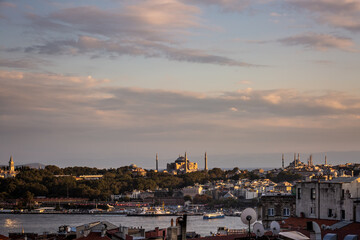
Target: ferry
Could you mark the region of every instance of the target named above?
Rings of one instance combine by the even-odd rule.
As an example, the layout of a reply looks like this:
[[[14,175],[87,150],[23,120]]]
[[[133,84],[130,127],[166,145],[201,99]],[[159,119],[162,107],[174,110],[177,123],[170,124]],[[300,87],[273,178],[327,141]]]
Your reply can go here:
[[[225,216],[223,212],[222,212],[216,211],[218,212],[210,213],[204,213],[203,218],[204,219],[211,219],[224,218]]]

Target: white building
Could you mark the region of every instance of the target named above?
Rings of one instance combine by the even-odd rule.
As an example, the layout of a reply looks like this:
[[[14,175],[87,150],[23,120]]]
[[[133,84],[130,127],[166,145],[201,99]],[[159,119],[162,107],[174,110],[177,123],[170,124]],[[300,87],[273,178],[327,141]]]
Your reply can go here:
[[[296,216],[301,217],[335,220],[343,220],[360,222],[360,178],[356,177],[340,177],[329,181],[325,181],[301,182],[296,184]]]

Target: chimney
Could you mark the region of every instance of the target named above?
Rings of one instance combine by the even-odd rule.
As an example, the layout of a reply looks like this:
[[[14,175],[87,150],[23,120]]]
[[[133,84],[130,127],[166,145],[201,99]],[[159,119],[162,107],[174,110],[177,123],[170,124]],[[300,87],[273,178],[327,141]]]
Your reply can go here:
[[[186,240],[186,231],[187,225],[186,227],[187,223],[187,214],[182,215],[184,216],[178,218],[178,220],[180,227],[180,240]]]

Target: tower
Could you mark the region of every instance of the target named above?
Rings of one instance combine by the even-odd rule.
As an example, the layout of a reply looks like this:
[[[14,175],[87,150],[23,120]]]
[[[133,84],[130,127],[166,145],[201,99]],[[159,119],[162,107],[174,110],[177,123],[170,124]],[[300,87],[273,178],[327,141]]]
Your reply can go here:
[[[156,154],[156,171],[158,172],[159,171],[158,166],[158,154]]]
[[[312,154],[310,154],[310,166],[313,166]]]
[[[282,154],[282,167],[284,170],[284,154]]]
[[[207,154],[205,151],[205,155],[204,159],[205,163],[204,170],[207,171],[208,170],[207,161]]]
[[[185,157],[184,155],[185,161],[185,171],[187,174],[188,170],[188,161],[187,154],[185,151]]]
[[[15,171],[15,170],[13,158],[14,157],[10,156],[9,165],[9,169],[10,173],[16,172]]]

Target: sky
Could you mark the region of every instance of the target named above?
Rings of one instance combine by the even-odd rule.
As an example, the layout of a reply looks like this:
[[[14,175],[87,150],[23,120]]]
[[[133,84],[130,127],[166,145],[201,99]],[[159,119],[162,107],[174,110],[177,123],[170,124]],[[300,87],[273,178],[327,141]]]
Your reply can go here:
[[[285,153],[287,163],[291,161],[294,152],[299,153],[305,162],[312,152],[316,163],[321,163],[326,153],[330,163],[360,162],[360,0],[100,0],[57,1],[43,0],[0,1],[0,164],[6,164],[11,154],[16,164],[34,163],[51,164],[59,166],[86,166],[106,168],[115,168],[133,163],[145,168],[155,168],[155,156],[158,152],[161,169],[184,153],[202,169],[204,153],[208,154],[209,166],[226,168],[281,167],[281,154]]]

